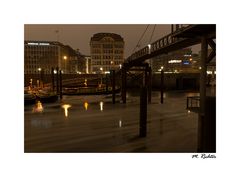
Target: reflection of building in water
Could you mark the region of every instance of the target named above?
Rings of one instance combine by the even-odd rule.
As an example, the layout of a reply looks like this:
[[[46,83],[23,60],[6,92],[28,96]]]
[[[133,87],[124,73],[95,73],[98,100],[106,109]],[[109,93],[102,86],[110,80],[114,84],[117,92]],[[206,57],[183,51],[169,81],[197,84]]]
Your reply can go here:
[[[64,113],[65,117],[68,117],[68,109],[72,106],[68,104],[63,104],[65,105],[62,105],[63,110],[64,108]]]
[[[32,120],[31,121],[31,125],[38,128],[50,128],[52,126],[52,122],[48,120],[42,120],[34,119]]]

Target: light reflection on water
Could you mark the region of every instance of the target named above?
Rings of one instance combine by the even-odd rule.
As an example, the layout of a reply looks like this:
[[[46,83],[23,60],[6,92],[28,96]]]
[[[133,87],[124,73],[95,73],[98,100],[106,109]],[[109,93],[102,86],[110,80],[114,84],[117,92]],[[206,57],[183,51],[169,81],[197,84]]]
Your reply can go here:
[[[72,106],[68,104],[63,104],[65,105],[62,105],[63,110],[64,108],[64,113],[65,117],[68,117],[68,109]]]
[[[86,102],[84,102],[84,106],[85,110],[88,110],[88,105],[90,105]]]
[[[100,110],[103,111],[103,102],[101,100],[100,105]]]
[[[37,101],[37,102],[34,106],[32,110],[33,113],[42,113],[43,111],[43,107],[41,102],[39,101]]]
[[[119,128],[123,127],[122,126],[122,122],[123,121],[119,120]]]

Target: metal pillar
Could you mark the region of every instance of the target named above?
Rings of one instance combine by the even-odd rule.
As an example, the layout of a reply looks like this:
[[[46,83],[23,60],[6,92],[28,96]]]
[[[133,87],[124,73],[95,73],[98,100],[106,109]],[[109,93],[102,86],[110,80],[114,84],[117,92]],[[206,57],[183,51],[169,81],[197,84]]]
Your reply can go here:
[[[43,89],[44,87],[44,69],[41,69],[40,75],[41,73],[41,80],[40,84]]]
[[[52,90],[54,93],[55,88],[54,75],[54,68],[52,66],[51,70],[52,84]]]
[[[148,77],[148,103],[151,103],[152,89],[152,71],[150,66],[148,69],[149,74]]]
[[[163,104],[164,98],[163,99],[164,85],[164,72],[162,68],[161,73],[161,104]]]
[[[62,99],[62,70],[59,71],[59,75],[60,87],[60,99]]]
[[[115,78],[116,80],[115,75],[115,70],[112,70],[112,103],[115,104]]]
[[[121,94],[123,103],[126,103],[126,69],[123,65],[122,70],[122,77],[121,81],[122,79],[122,83]]]
[[[205,126],[205,122],[206,122],[205,118],[206,108],[205,109],[206,101],[206,70],[207,68],[206,63],[208,48],[207,40],[205,36],[203,36],[201,40],[201,52],[200,71],[200,108],[198,126],[198,151],[200,151],[200,152],[204,151],[206,135]]]
[[[146,137],[147,131],[147,88],[148,87],[144,86],[141,88],[140,103],[140,119],[139,134],[140,137]]]
[[[58,95],[59,93],[59,75],[58,77],[59,72],[59,68],[57,66],[56,71],[57,71],[56,76],[56,89]]]

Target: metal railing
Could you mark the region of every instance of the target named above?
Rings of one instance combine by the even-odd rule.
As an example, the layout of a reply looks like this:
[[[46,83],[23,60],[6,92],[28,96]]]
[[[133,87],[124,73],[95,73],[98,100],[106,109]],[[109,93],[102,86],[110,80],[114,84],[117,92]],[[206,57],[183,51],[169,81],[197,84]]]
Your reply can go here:
[[[181,41],[185,39],[183,38],[177,38],[173,37],[173,33],[180,31],[190,26],[191,25],[179,25],[175,31],[174,32],[167,35],[154,42],[147,46],[134,53],[126,59],[125,63],[127,63],[134,60],[135,59],[139,58],[152,53],[158,50],[173,44]]]
[[[190,96],[192,97],[187,97],[187,103],[186,101],[187,106],[186,104],[186,109],[199,108],[200,108],[200,96]]]

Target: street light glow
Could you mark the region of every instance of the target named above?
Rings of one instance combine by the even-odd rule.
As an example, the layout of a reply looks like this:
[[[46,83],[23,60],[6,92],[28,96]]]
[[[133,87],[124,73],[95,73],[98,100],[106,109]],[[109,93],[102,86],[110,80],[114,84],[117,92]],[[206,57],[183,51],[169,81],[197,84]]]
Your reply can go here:
[[[38,68],[38,71],[41,71],[41,68]]]

